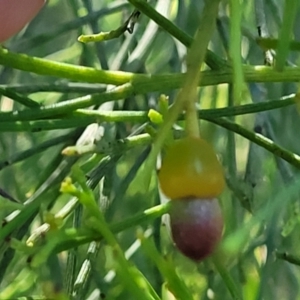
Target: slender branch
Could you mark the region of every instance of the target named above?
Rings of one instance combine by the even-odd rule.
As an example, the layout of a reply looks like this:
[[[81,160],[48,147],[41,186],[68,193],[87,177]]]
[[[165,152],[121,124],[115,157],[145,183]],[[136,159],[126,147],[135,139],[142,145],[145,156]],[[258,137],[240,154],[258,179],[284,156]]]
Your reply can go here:
[[[133,216],[119,222],[109,225],[110,230],[114,233],[122,232],[127,229],[146,222],[146,223],[158,218],[167,213],[168,213],[170,204],[166,203],[164,204],[158,205],[150,208],[140,213],[138,213]],[[83,231],[79,230],[77,231],[73,229],[66,229],[66,234],[65,238],[60,241],[55,248],[55,253],[59,253],[59,252],[73,248],[80,245],[88,243],[94,241],[100,241],[103,237],[97,232],[91,232]]]
[[[44,83],[16,84],[0,84],[0,88],[17,93],[22,93],[24,94],[42,92],[48,92],[69,93],[81,93],[88,94],[104,92],[106,89],[106,85],[98,84],[83,83],[65,82],[58,82],[50,83],[46,82]]]
[[[206,48],[215,29],[216,19],[218,12],[219,4],[219,0],[215,0],[206,3],[202,13],[201,20],[192,45],[187,53],[186,63],[187,65],[187,72],[183,87],[179,94],[176,101],[180,101],[183,97],[186,123],[185,121],[185,130],[187,135],[195,137],[200,137],[199,122],[197,117],[196,104],[198,99],[197,88],[200,79],[201,71],[201,67],[205,57],[206,52]]]
[[[152,137],[148,134],[144,133],[146,134],[142,134],[122,139],[120,139],[110,143],[109,148],[104,142],[104,145],[101,145],[101,140],[99,144],[83,145],[70,146],[64,149],[62,152],[63,155],[72,156],[80,155],[88,153],[114,154],[115,155],[124,152],[133,148],[137,146],[141,146],[147,145],[152,141]]]
[[[26,120],[32,120],[40,118],[47,118],[52,117],[57,115],[70,114],[74,110],[95,105],[99,105],[112,100],[121,99],[129,96],[134,93],[134,87],[130,84],[125,84],[122,86],[120,86],[115,89],[99,94],[85,96],[74,99],[61,102],[51,105],[29,110],[10,112],[4,112],[0,113],[0,121],[6,121],[17,120],[20,118],[25,121]]]
[[[27,97],[23,96],[22,96],[11,90],[2,88],[0,86],[0,95],[2,95],[12,99],[17,102],[18,102],[23,105],[27,107],[34,108],[39,107],[39,104],[31,99]]]
[[[238,299],[243,299],[243,298],[239,289],[234,280],[224,265],[222,261],[219,256],[215,256],[213,257],[212,258],[212,263],[213,261],[215,267],[219,273],[222,278],[224,283],[229,291],[233,299],[240,300]]]
[[[193,38],[186,33],[169,20],[156,11],[154,8],[145,1],[141,0],[127,0],[132,4],[141,12],[157,23],[161,27],[187,47],[191,46],[193,42]],[[227,67],[228,66],[226,61],[219,57],[214,53],[208,49],[206,56],[205,61],[210,68],[215,69],[219,69],[223,67]]]
[[[21,70],[31,72],[42,75],[56,76],[64,78],[68,78],[77,81],[95,82],[118,85],[123,84],[133,79],[134,74],[129,72],[113,71],[96,70],[96,69],[80,66],[73,65],[64,63],[60,63],[36,57],[28,56],[24,54],[19,54],[11,52],[4,48],[0,48],[0,64]],[[142,73],[139,77],[143,77]]]
[[[290,0],[292,1],[285,1],[284,3],[283,16],[282,25],[280,29],[278,44],[277,53],[275,64],[275,69],[281,71],[283,70],[289,51],[289,43],[291,38],[293,34],[294,23],[297,15],[299,5],[299,1],[295,0]]]
[[[250,131],[239,125],[228,120],[224,119],[207,119],[211,122],[218,125],[223,127],[240,135],[262,147],[279,157],[288,162],[299,169],[300,169],[300,156],[276,144],[271,140],[260,134]]]
[[[300,266],[300,257],[295,255],[288,254],[287,252],[282,252],[276,251],[276,258],[279,259],[284,260],[290,263],[295,265]]]
[[[34,147],[32,147],[24,151],[16,153],[13,155],[0,161],[0,170],[4,169],[5,167],[10,166],[15,163],[23,160],[33,155],[41,152],[54,146],[56,146],[61,143],[65,143],[73,139],[74,139],[75,135],[74,132],[50,139]]]
[[[106,84],[119,85],[130,82],[136,88],[136,92],[142,94],[157,91],[163,91],[181,88],[185,74],[165,74],[161,75],[141,74],[129,73],[131,72],[97,70],[93,68],[73,65],[25,55],[11,52],[6,49],[0,48],[0,64],[9,67],[24,71],[30,72],[42,75],[54,76],[60,78],[64,78],[79,81],[93,83],[102,83]],[[245,82],[298,82],[300,77],[300,67],[287,67],[281,72],[277,71],[270,67],[266,66],[243,66],[244,78]],[[198,84],[202,86],[215,85],[226,83],[232,83],[232,70],[228,69],[214,71],[207,71],[201,72],[201,82]]]
[[[28,114],[18,113],[11,114],[12,118],[8,118],[8,116],[2,120],[0,112],[0,132],[21,132],[26,131],[37,132],[45,130],[51,130],[71,128],[78,128],[86,126],[93,123],[102,122],[120,122],[143,123],[149,121],[148,112],[146,111],[113,111],[109,112],[84,109],[79,109],[70,114],[66,118],[61,115],[59,117],[63,119],[38,120],[34,121],[26,121]],[[254,113],[276,109],[283,108],[295,104],[295,95],[291,93],[291,95],[283,97],[279,100],[276,100],[244,105],[238,106],[213,109],[203,109],[198,111],[198,118],[214,118],[227,117]],[[45,106],[42,112],[36,111],[34,117],[38,119],[42,119],[47,108]],[[180,115],[179,120],[183,119],[185,115]],[[15,118],[14,115],[18,115]]]
[[[238,103],[242,93],[243,86],[244,80],[244,76],[242,67],[241,46],[241,38],[242,40],[241,32],[241,27],[242,11],[240,1],[231,0],[229,1],[230,5],[230,29],[229,50],[230,58],[232,62],[233,76],[233,87],[232,85],[233,92],[232,96],[233,96],[234,103]]]
[[[100,42],[117,38],[124,34],[127,30],[128,31],[132,34],[134,25],[138,18],[140,14],[140,12],[136,10],[133,11],[133,12],[127,20],[121,26],[114,30],[112,30],[108,32],[101,32],[96,34],[86,35],[82,35],[78,37],[78,41],[83,43],[96,42]]]

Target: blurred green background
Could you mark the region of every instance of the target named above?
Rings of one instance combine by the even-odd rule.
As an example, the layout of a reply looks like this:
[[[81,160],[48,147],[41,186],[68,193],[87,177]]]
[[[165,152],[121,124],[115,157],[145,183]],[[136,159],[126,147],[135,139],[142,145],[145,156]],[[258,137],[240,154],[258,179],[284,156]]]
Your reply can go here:
[[[257,145],[242,137],[206,121],[201,121],[201,135],[212,143],[223,164],[228,182],[228,186],[220,198],[225,223],[223,260],[227,275],[233,280],[243,299],[300,299],[300,271],[299,234],[300,226],[298,169]],[[76,39],[81,35],[113,30],[122,25],[134,9],[127,1],[70,0],[66,1],[49,0],[37,17],[21,32],[4,44],[9,50],[56,61],[102,69],[116,70],[152,74],[178,73],[186,70],[185,61],[186,47],[164,30],[158,27],[143,14],[135,26],[133,34],[126,33],[118,38],[102,43],[81,44]],[[24,232],[19,229],[0,248],[0,299],[22,299],[27,296],[46,297],[56,287],[57,293],[67,289],[66,282],[70,279],[68,290],[71,299],[116,299],[136,299],[113,272],[114,256],[112,249],[104,244],[96,245],[100,248],[92,255],[88,250],[88,244],[58,254],[58,260],[50,258],[37,270],[32,269],[28,263],[29,252],[18,241],[24,241],[41,225],[53,217],[45,212],[58,213],[72,198],[59,192],[59,183],[69,172],[69,168],[59,170],[62,177],[42,194],[43,199],[39,214],[28,223],[19,224]],[[35,193],[65,159],[60,154],[62,149],[69,145],[74,145],[85,128],[34,132],[10,132],[0,131],[0,187],[17,199],[23,202]],[[187,286],[193,299],[233,299],[223,276],[210,260],[196,264],[181,255],[173,246],[168,228],[157,219],[121,232],[116,236],[125,253],[136,246],[130,258],[160,295],[165,279],[156,266],[138,245],[137,228],[143,228],[153,239],[162,256],[171,262],[173,267]],[[107,164],[91,154],[82,155],[77,161],[85,167],[87,178],[93,178],[90,171],[101,161],[100,175],[94,184],[95,194],[100,206],[106,208],[107,222],[117,222],[160,203],[155,176],[147,193],[142,189],[138,170],[145,159],[147,152],[146,146],[140,146],[124,153],[111,155]],[[43,105],[47,105],[106,90],[106,85],[70,82],[66,79],[38,75],[0,66],[0,87],[25,95]],[[264,53],[256,42],[258,21],[256,7],[264,15],[263,26],[270,37],[278,39],[283,21],[284,1],[271,0],[259,1],[245,1],[240,1],[241,15],[241,51],[243,63],[251,65],[264,65]],[[285,108],[260,113],[237,116],[234,120],[249,130],[262,134],[281,146],[296,154],[300,154],[299,113],[295,104]],[[188,0],[149,1],[149,3],[192,37],[198,26],[204,1]],[[279,99],[284,96],[297,92],[298,83],[250,83],[244,82],[241,97],[232,105],[241,105]],[[230,1],[221,1],[216,29],[208,49],[227,60],[230,31]],[[133,96],[114,102],[109,109],[147,111],[151,108],[158,109],[159,94],[166,93],[171,104],[177,94],[175,90],[162,90],[157,92]],[[232,85],[223,84],[199,88],[199,102],[202,109],[228,107],[232,101]],[[129,123],[102,123],[106,130],[104,140],[111,141],[126,137],[135,132],[143,124]],[[79,207],[72,209],[61,229],[80,226],[82,216]],[[24,109],[22,105],[3,96],[0,103],[0,111],[20,110]],[[17,208],[0,197],[0,219],[4,218]],[[293,26],[292,39],[299,40],[300,16],[298,9]],[[297,67],[299,52],[288,52],[287,65]],[[91,262],[90,275],[81,283],[80,271],[87,261]],[[247,231],[247,241],[241,246],[236,246],[241,238],[234,235],[241,228]],[[13,163],[8,162],[27,149],[33,149],[31,154]],[[62,139],[39,151],[35,148],[56,138]],[[232,244],[236,247],[233,255],[225,251]],[[286,261],[286,253],[293,255],[293,263]],[[162,299],[174,299],[171,294],[163,293]],[[9,242],[18,250],[14,253],[8,249]],[[41,249],[48,243],[40,239]],[[68,159],[69,166],[76,162]],[[74,263],[71,268],[68,256]],[[90,168],[87,163],[93,158]]]

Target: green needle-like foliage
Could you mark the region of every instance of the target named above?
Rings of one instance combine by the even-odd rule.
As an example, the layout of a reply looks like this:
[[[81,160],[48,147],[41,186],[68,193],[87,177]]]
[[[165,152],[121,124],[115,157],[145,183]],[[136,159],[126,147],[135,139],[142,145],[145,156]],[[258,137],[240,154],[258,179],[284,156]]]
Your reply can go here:
[[[118,1],[76,0],[64,1],[48,0],[38,15],[23,30],[0,46],[0,271],[0,299],[58,299],[62,300],[127,299],[183,300],[190,299],[292,299],[300,299],[299,211],[300,127],[299,85],[300,75],[299,56],[300,34],[299,1],[193,0],[178,1],[166,0],[152,1],[138,0]],[[227,185],[219,200],[224,222],[223,238],[213,255],[204,261],[196,263],[181,255],[173,244],[168,218],[171,203],[160,193],[157,175],[165,152],[173,141],[186,135],[199,136],[199,123],[201,136],[212,144],[223,167]]]

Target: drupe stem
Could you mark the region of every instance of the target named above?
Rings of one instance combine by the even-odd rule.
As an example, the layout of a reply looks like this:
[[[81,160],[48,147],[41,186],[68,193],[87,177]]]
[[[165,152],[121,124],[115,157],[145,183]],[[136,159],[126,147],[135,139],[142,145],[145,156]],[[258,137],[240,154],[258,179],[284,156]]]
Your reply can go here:
[[[208,44],[210,40],[216,24],[215,20],[218,14],[219,0],[214,0],[206,3],[203,11],[201,20],[193,43],[187,54],[187,72],[185,82],[179,97],[178,97],[177,101],[184,97],[184,107],[186,111],[186,132],[188,136],[196,137],[200,137],[200,133],[199,124],[196,106],[197,96],[197,89],[200,78],[201,70],[201,66],[204,60]]]
[[[198,138],[200,137],[200,123],[198,119],[198,113],[194,101],[187,101],[185,108],[186,109],[185,118],[185,130],[187,135],[191,137]]]

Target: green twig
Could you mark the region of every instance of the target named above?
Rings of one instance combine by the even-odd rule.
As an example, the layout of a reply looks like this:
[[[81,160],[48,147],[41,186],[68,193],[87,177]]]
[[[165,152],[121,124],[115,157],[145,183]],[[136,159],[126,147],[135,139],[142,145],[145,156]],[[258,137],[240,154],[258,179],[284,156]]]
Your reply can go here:
[[[187,287],[184,282],[177,274],[174,269],[173,265],[170,261],[164,260],[161,254],[157,250],[152,240],[147,239],[144,234],[140,232],[138,237],[140,238],[142,248],[145,253],[156,265],[160,272],[166,280],[169,290],[175,295],[176,299],[185,300],[192,300],[193,296]]]
[[[187,57],[187,61],[188,71],[183,81],[183,85],[175,100],[175,104],[171,107],[163,125],[158,132],[153,144],[151,151],[145,164],[145,168],[143,181],[144,189],[148,190],[150,181],[157,157],[169,132],[176,121],[179,115],[185,107],[191,107],[191,103],[195,101],[197,95],[196,88],[200,78],[201,78],[200,68],[204,60],[207,47],[213,33],[215,26],[215,20],[218,12],[219,0],[213,0],[215,1],[206,2],[202,15],[201,21],[193,43]],[[189,133],[193,135],[199,135],[198,126],[196,117],[194,108],[188,112],[192,112],[192,124],[189,123]]]
[[[240,135],[262,147],[279,157],[288,162],[292,165],[299,169],[300,169],[300,156],[276,144],[271,140],[267,138],[260,134],[250,131],[239,125],[228,120],[224,119],[209,119],[209,121],[215,124],[219,125]]]
[[[239,300],[243,299],[242,295],[241,295],[240,291],[236,285],[233,279],[228,271],[224,266],[220,258],[216,256],[212,258],[213,263],[221,277],[222,277],[223,281],[228,289],[233,299]]]
[[[44,199],[43,197],[44,193],[50,189],[54,185],[60,182],[66,175],[69,171],[70,168],[76,160],[76,158],[69,158],[62,161],[62,162],[53,172],[48,178],[30,198],[26,201],[24,206],[22,210],[15,211],[8,216],[3,220],[3,225],[0,229],[0,243],[2,243],[5,239],[8,236],[15,230],[19,228],[23,225],[34,216],[37,214]]]
[[[100,162],[94,162],[97,166],[91,171],[90,178],[87,182],[88,188],[95,189],[99,182],[102,178],[112,166],[115,162],[117,157],[106,156],[102,158]],[[74,211],[78,204],[78,200],[75,196],[68,201],[66,205],[62,208],[55,214],[55,218],[63,220],[67,218]],[[27,240],[25,244],[31,245],[35,245],[42,236],[49,230],[50,226],[48,223],[45,223],[40,226],[34,230]],[[88,173],[91,170],[89,169],[84,170]]]
[[[21,93],[25,94],[32,93],[48,92],[69,93],[77,93],[90,94],[104,92],[107,86],[100,84],[81,83],[69,82],[58,82],[60,81],[52,83],[32,83],[28,84],[24,83],[14,84],[0,84],[0,88],[17,93]],[[10,97],[13,99],[15,97]]]
[[[283,13],[283,17],[281,29],[279,35],[277,54],[276,59],[275,66],[276,70],[281,71],[283,70],[289,50],[289,43],[292,36],[293,31],[294,23],[297,13],[299,4],[299,0],[291,0],[287,1],[287,0],[283,2],[285,2]]]
[[[27,97],[23,96],[20,95],[11,90],[7,89],[4,89],[0,87],[0,95],[6,96],[7,97],[27,107],[33,108],[41,106],[38,103]]]
[[[146,1],[140,0],[127,0],[132,4],[140,11],[154,21],[161,27],[174,37],[177,39],[187,47],[189,48],[193,42],[193,38],[179,28],[173,23],[159,13],[150,5]],[[211,51],[208,50],[206,56],[205,61],[210,68],[215,69],[219,69],[223,67],[228,66],[226,62]]]
[[[135,215],[124,220],[116,223],[114,223],[109,226],[111,231],[116,234],[116,233],[121,232],[129,228],[139,225],[143,223],[148,223],[161,216],[169,212],[169,203],[165,203],[157,206],[152,207],[140,213],[135,214]],[[57,253],[94,241],[99,241],[102,239],[102,235],[98,233],[84,230],[66,229],[64,238],[62,238],[56,246],[53,252]]]
[[[295,265],[300,266],[300,257],[297,255],[292,255],[286,252],[281,252],[277,251],[275,252],[276,258],[287,261],[288,262]]]
[[[188,51],[186,60],[187,68],[187,75],[182,89],[177,97],[177,101],[179,101],[183,98],[185,98],[184,103],[186,124],[186,128],[185,130],[187,135],[195,137],[200,137],[199,124],[196,107],[197,100],[197,88],[200,78],[202,64],[207,50],[206,49],[205,45],[208,45],[215,28],[215,20],[218,13],[219,1],[211,1],[206,3],[202,13],[201,20],[193,43]]]
[[[68,134],[54,138],[51,139],[36,146],[30,148],[30,149],[17,153],[13,155],[8,158],[3,159],[5,160],[0,161],[0,170],[4,169],[5,167],[10,166],[27,158],[31,157],[31,156],[46,150],[54,146],[57,146],[58,144],[65,143],[73,139],[75,135],[74,132]]]
[[[83,43],[96,42],[100,42],[118,38],[122,35],[127,31],[131,33],[133,32],[133,28],[136,21],[140,14],[139,11],[135,10],[134,11],[130,16],[125,22],[125,23],[115,30],[112,30],[108,32],[101,32],[97,34],[86,35],[82,35],[78,37],[78,41]]]
[[[134,74],[129,72],[97,70],[92,68],[80,66],[73,65],[64,63],[60,63],[48,60],[35,57],[28,56],[24,54],[18,54],[11,52],[4,48],[0,48],[0,64],[18,69],[35,73],[42,75],[57,76],[64,78],[68,78],[73,80],[78,81],[82,80],[88,82],[94,82],[119,85],[123,84],[133,79]],[[141,78],[145,75],[140,75]],[[84,77],[87,80],[83,80]]]
[[[86,210],[87,214],[87,218],[86,222],[88,222],[92,228],[94,230],[104,238],[107,243],[111,248],[113,252],[114,261],[117,263],[116,267],[117,273],[129,291],[139,299],[147,299],[152,300],[157,298],[152,296],[147,287],[148,286],[147,281],[138,271],[135,266],[127,261],[121,248],[114,234],[109,227],[105,219],[103,214],[99,209],[97,205],[93,194],[86,184],[85,175],[80,168],[75,166],[72,170],[72,174],[81,187],[81,190],[77,190],[75,186],[71,185],[67,182],[62,184],[61,189],[64,192],[68,192],[77,195],[79,200]]]
[[[244,81],[244,77],[242,65],[241,50],[241,30],[240,26],[241,26],[242,13],[241,2],[237,0],[230,0],[230,41],[229,48],[230,58],[232,62],[233,74],[233,97],[234,103],[239,103],[241,98],[243,85]]]
[[[81,266],[80,270],[76,279],[74,283],[72,294],[72,298],[75,299],[83,299],[86,289],[88,280],[90,277],[92,269],[92,264],[98,253],[100,248],[100,243],[95,242],[91,242],[88,248],[86,256],[84,261]]]
[[[8,114],[0,114],[0,132],[22,132],[24,131],[37,132],[45,130],[50,130],[85,127],[86,126],[93,123],[110,122],[120,122],[143,123],[149,121],[148,112],[144,111],[99,111],[84,109],[79,109],[68,115],[68,117],[61,119],[57,119],[29,121],[23,121],[31,117],[31,111],[23,112],[16,112]],[[258,103],[236,106],[213,109],[202,109],[198,111],[198,118],[201,119],[227,117],[254,113],[287,107],[295,104],[295,93],[287,96],[283,97],[278,100],[272,100]],[[34,117],[38,119],[43,118],[47,114],[50,118],[50,113],[54,113],[56,116],[58,109],[54,109],[53,106],[45,106],[43,109],[35,112]],[[179,115],[178,120],[184,120],[184,115]],[[0,169],[2,164],[6,165],[5,161],[0,162]],[[65,105],[67,106],[70,104],[65,101]],[[63,110],[68,110],[64,108]]]
[[[266,50],[273,49],[277,49],[278,47],[278,39],[270,38],[257,38],[256,41],[259,46],[263,49]],[[289,43],[289,50],[294,51],[300,51],[300,41],[292,40]]]
[[[157,75],[137,74],[128,72],[116,71],[105,71],[87,67],[73,65],[25,55],[11,52],[6,49],[0,48],[0,64],[13,68],[42,75],[45,75],[92,83],[102,83],[106,84],[119,85],[130,82],[135,88],[135,92],[140,94],[158,91],[164,91],[181,88],[185,76],[183,74],[169,74]],[[295,82],[299,81],[300,73],[300,67],[287,67],[281,73],[268,66],[243,66],[244,78],[245,82]],[[223,83],[233,83],[232,70],[227,69],[216,71],[205,71],[201,72],[201,82],[198,84],[202,86],[215,85]],[[111,98],[107,101],[119,99],[127,96],[124,95],[119,98]]]
[[[148,145],[152,141],[152,137],[148,134],[144,133],[146,134],[142,134],[114,141],[108,144],[104,141],[101,140],[98,144],[84,145],[69,146],[62,151],[62,155],[72,156],[81,155],[89,153],[108,154],[112,154],[116,155],[124,152],[135,147],[140,146]]]

